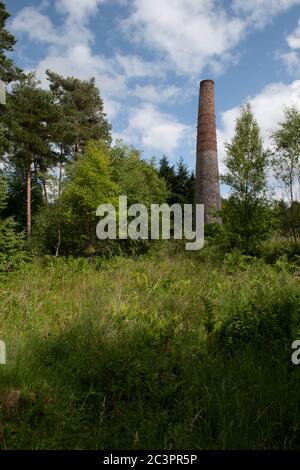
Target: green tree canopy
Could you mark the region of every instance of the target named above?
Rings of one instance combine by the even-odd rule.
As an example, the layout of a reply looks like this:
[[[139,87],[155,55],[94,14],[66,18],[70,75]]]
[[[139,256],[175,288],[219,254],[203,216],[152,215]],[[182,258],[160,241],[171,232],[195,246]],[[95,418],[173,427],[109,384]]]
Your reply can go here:
[[[53,72],[48,70],[47,74],[50,85],[50,89],[60,109],[60,118],[57,123],[56,130],[56,140],[61,148],[61,153],[64,158],[74,157],[78,153],[83,153],[85,145],[89,140],[100,140],[109,144],[111,143],[111,126],[108,122],[104,111],[103,100],[93,78],[87,81],[83,81],[73,77],[69,77],[65,78]]]
[[[100,204],[112,204],[118,213],[119,196],[127,196],[129,205],[136,203],[144,204],[149,207],[151,203],[165,203],[167,192],[165,182],[161,179],[153,166],[141,158],[140,153],[134,149],[120,144],[112,148],[103,142],[93,141],[86,144],[84,153],[68,164],[65,188],[60,198],[45,211],[45,209],[39,219],[39,237],[44,239],[43,244],[54,253],[78,255],[79,254],[89,255],[106,252],[108,248],[118,252],[126,250],[131,241],[126,241],[121,245],[120,240],[114,243],[99,241],[96,236],[96,229],[99,219],[96,215],[96,210]]]
[[[231,246],[235,246],[250,254],[255,252],[259,244],[267,235],[269,227],[268,210],[268,205],[266,197],[266,191],[267,187],[266,176],[268,161],[268,157],[267,153],[264,149],[260,131],[249,104],[247,104],[241,108],[241,112],[236,122],[235,134],[231,142],[226,144],[226,149],[227,153],[225,163],[227,170],[225,175],[222,179],[230,188],[230,196],[224,209],[222,215],[229,242]]]
[[[33,75],[27,75],[20,81],[14,84],[8,98],[5,114],[6,119],[12,144],[11,152],[9,156],[10,162],[22,170],[26,178],[27,192],[27,236],[30,237],[31,231],[31,179],[33,170],[44,172],[55,164],[56,160],[56,155],[52,146],[53,136],[53,128],[57,120],[57,108],[54,104],[51,92],[39,88],[39,83]]]
[[[21,71],[20,69],[16,67],[12,59],[7,57],[7,53],[12,52],[16,43],[14,36],[6,29],[6,25],[7,21],[10,16],[3,1],[0,1],[0,79],[6,83],[10,83],[20,77]]]
[[[276,178],[281,184],[285,190],[286,194],[289,199],[289,206],[290,214],[289,221],[290,229],[293,234],[294,241],[297,242],[299,221],[297,219],[297,212],[295,202],[295,189],[296,185],[299,185],[300,169],[300,114],[296,107],[291,107],[285,109],[285,120],[280,125],[277,131],[273,133],[273,139],[275,147],[272,159],[272,167]]]
[[[178,203],[183,204],[192,204],[194,201],[194,183],[195,179],[194,174],[189,172],[188,166],[184,163],[182,156],[176,166],[170,165],[168,158],[164,155],[159,162],[159,175],[165,180],[169,194],[168,195],[167,202],[170,204]]]

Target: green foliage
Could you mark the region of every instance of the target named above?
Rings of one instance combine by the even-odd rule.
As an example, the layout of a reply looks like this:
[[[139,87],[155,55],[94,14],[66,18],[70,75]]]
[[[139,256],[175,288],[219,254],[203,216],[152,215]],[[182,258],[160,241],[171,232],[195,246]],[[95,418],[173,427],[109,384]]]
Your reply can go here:
[[[110,128],[103,111],[103,102],[93,79],[87,82],[72,78],[64,78],[52,72],[48,72],[50,83],[50,92],[39,88],[39,82],[30,74],[21,78],[19,82],[15,83],[9,96],[4,116],[5,126],[0,144],[8,149],[6,139],[9,138],[11,144],[7,156],[10,172],[18,176],[10,187],[15,189],[10,198],[9,207],[17,200],[15,215],[19,221],[26,223],[28,238],[31,234],[31,212],[35,213],[35,196],[42,187],[45,206],[50,201],[47,193],[49,180],[48,171],[59,165],[60,169],[60,174],[57,193],[61,194],[63,183],[64,163],[79,152],[83,152],[86,142],[92,138],[111,143]],[[23,217],[25,207],[27,211],[26,222]],[[25,199],[19,192],[25,190]],[[18,180],[22,174],[24,181]]]
[[[71,209],[69,215],[71,219],[76,214],[79,216],[91,218],[95,215],[95,210],[100,203],[116,203],[119,189],[116,183],[112,182],[112,170],[109,155],[109,151],[108,147],[100,143],[90,142],[87,147],[84,156],[79,156],[78,160],[70,165],[68,169],[67,184],[61,202]]]
[[[181,157],[177,165],[176,170],[175,178],[173,188],[174,201],[181,204],[190,204],[194,203],[194,173],[190,174],[187,166]]]
[[[300,114],[296,107],[291,107],[285,109],[285,121],[280,124],[279,128],[273,135],[273,139],[275,146],[275,151],[272,158],[272,168],[277,179],[283,186],[289,198],[289,218],[285,217],[285,222],[288,226],[288,229],[293,235],[296,244],[299,228],[299,212],[297,204],[295,201],[295,186],[299,183],[300,155]]]
[[[0,214],[6,206],[7,200],[7,182],[1,171],[0,176]]]
[[[55,153],[53,149],[51,136],[54,130],[54,125],[57,119],[58,114],[58,110],[56,106],[53,102],[53,98],[51,92],[39,88],[39,83],[33,75],[29,74],[13,85],[12,90],[9,96],[6,109],[6,120],[9,130],[10,139],[13,143],[9,157],[9,163],[19,170],[25,176],[26,186],[26,228],[28,240],[31,235],[31,183],[33,167],[36,172],[37,171],[45,172],[55,164]]]
[[[117,254],[126,253],[135,255],[147,251],[150,243],[141,240],[135,241],[128,240],[120,241],[99,241],[96,236],[96,227],[99,219],[96,215],[97,207],[102,204],[112,204],[115,208],[118,215],[119,196],[126,195],[128,199],[128,204],[141,203],[148,207],[153,203],[164,202],[166,197],[166,188],[163,180],[159,178],[155,169],[148,163],[140,158],[140,154],[132,148],[120,145],[110,149],[104,142],[91,142],[86,145],[85,153],[70,164],[67,170],[67,178],[64,192],[59,200],[36,218],[35,225],[34,243],[38,251],[71,255],[97,256],[101,254],[107,257]]]
[[[166,182],[167,187],[169,194],[169,201],[172,202],[173,200],[173,188],[175,184],[175,178],[176,178],[174,166],[171,166],[167,157],[165,156],[164,156],[160,159],[159,164],[159,174]]]
[[[20,268],[28,258],[28,256],[25,251],[25,247],[26,247],[24,235],[21,233],[17,233],[17,223],[11,218],[9,218],[4,220],[0,220],[0,272],[5,272],[14,270]]]
[[[17,223],[18,229],[22,231],[26,225],[26,175],[25,170],[16,166],[10,166],[4,170],[7,182],[7,202],[6,207],[3,213],[4,217],[13,217]],[[44,208],[44,201],[42,192],[42,188],[37,177],[37,172],[33,172],[31,176],[31,211],[33,219],[39,211]]]
[[[113,178],[119,186],[120,190],[119,195],[126,195],[128,198],[128,205],[139,203],[146,205],[149,208],[152,203],[160,204],[166,202],[167,192],[164,180],[160,178],[152,164],[142,159],[140,152],[133,148],[122,144],[114,146],[111,151],[111,162],[113,170]]]
[[[216,335],[216,343],[226,350],[231,352],[250,344],[255,348],[273,348],[277,346],[288,350],[293,340],[297,336],[300,318],[300,310],[299,293],[295,294],[287,289],[280,289],[277,293],[259,291],[259,296],[253,294],[253,298],[238,312],[223,322],[219,330]]]
[[[65,78],[49,70],[46,72],[50,85],[50,89],[54,98],[55,102],[59,107],[60,113],[56,125],[55,138],[61,149],[61,156],[64,160],[75,156],[78,152],[83,153],[86,143],[90,140],[100,140],[109,144],[111,143],[111,127],[107,120],[104,112],[103,103],[99,90],[95,85],[95,78],[88,81],[83,81],[73,77],[69,77]]]
[[[224,259],[224,266],[225,266],[228,273],[234,273],[238,270],[246,270],[250,263],[252,262],[256,259],[251,256],[245,255],[240,251],[241,250],[235,249],[230,252],[231,253],[226,253]]]
[[[165,181],[167,186],[168,192],[167,202],[170,204],[178,203],[181,204],[190,204],[194,203],[194,189],[195,177],[193,173],[190,173],[187,166],[181,157],[176,167],[170,165],[167,157],[163,156],[159,163],[159,174]]]
[[[96,228],[98,221],[96,217],[96,210],[99,205],[108,203],[117,204],[119,188],[117,184],[112,181],[112,170],[109,158],[109,148],[103,143],[92,142],[87,145],[84,155],[78,156],[77,160],[70,163],[67,169],[67,178],[64,191],[60,199],[42,211],[35,221],[34,244],[40,251],[49,251],[53,253],[76,254],[96,254]]]
[[[221,239],[225,236],[224,229],[223,225],[219,223],[215,222],[212,222],[205,224],[205,240],[210,241],[216,241],[221,242]]]
[[[241,110],[240,116],[236,122],[235,136],[230,143],[226,145],[227,155],[225,162],[228,171],[222,180],[230,187],[230,196],[222,212],[222,218],[227,234],[227,239],[230,247],[236,247],[249,254],[255,254],[260,244],[268,235],[270,227],[270,211],[266,197],[266,173],[268,161],[268,154],[264,151],[259,129],[249,105],[245,105]]]
[[[3,218],[0,216],[0,272],[5,272],[14,270],[20,267],[27,258],[25,251],[25,244],[24,235],[20,233],[17,233],[17,223],[11,218]],[[0,174],[0,214],[2,213],[6,206],[7,196],[7,183],[4,177]]]
[[[215,325],[215,306],[213,300],[208,296],[203,296],[202,300],[203,302],[205,315],[204,318],[204,325],[207,335],[209,335],[213,332]]]
[[[5,114],[9,128],[14,147],[11,159],[17,166],[27,170],[28,166],[33,164],[40,169],[46,169],[54,164],[53,160],[54,154],[51,145],[51,135],[53,127],[58,115],[58,111],[56,107],[53,103],[53,99],[50,92],[39,87],[39,83],[33,75],[29,75],[13,85],[11,93],[9,94]]]
[[[290,274],[259,263],[250,264],[249,269],[227,275],[222,266],[196,262],[189,254],[158,254],[136,260],[116,258],[97,267],[86,260],[47,258],[24,271],[1,279],[1,309],[0,326],[2,337],[6,341],[9,364],[0,370],[0,402],[4,389],[21,390],[21,407],[8,418],[2,406],[0,416],[3,436],[0,446],[9,449],[187,449],[299,449],[299,369],[291,364],[290,344],[297,332],[291,330],[298,321],[300,301],[298,281]]]
[[[269,240],[268,240],[261,244],[260,250],[258,255],[268,263],[273,264],[280,258],[284,256],[286,257],[289,263],[293,262],[300,254],[300,249],[299,244],[292,243],[287,239],[283,237],[275,237]]]
[[[14,37],[6,28],[6,23],[10,15],[6,9],[5,3],[2,0],[0,3],[0,79],[4,81],[5,83],[9,83],[19,77],[21,73],[20,69],[16,67],[12,59],[7,57],[7,53],[13,52],[16,41]]]
[[[282,236],[289,237],[294,243],[295,239],[294,235],[296,235],[296,242],[300,231],[300,204],[298,201],[294,201],[290,204],[287,202],[283,200],[276,202],[274,209],[274,217],[277,229]]]

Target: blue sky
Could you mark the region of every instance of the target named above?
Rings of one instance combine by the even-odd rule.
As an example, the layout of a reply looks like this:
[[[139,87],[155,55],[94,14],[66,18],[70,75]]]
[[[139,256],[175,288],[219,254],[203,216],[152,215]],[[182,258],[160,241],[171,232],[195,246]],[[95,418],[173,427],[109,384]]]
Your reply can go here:
[[[300,108],[300,0],[50,0],[7,0],[7,7],[12,15],[8,26],[19,41],[14,55],[17,63],[27,70],[35,70],[45,87],[45,70],[49,68],[64,75],[75,75],[82,79],[94,76],[104,99],[106,111],[113,126],[113,134],[143,151],[145,157],[167,155],[174,163],[181,155],[192,169],[195,164],[195,134],[199,81],[208,78],[215,79],[220,167],[223,172],[224,142],[232,137],[235,119],[241,104],[249,99],[267,144],[270,133],[282,119],[284,106],[294,104]]]

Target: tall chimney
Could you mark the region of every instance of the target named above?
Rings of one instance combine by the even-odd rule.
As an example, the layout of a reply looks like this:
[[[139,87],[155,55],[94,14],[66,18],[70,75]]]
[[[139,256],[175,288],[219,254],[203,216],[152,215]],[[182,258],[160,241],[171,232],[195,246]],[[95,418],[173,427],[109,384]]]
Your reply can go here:
[[[198,114],[197,143],[196,176],[195,199],[195,204],[204,204],[205,222],[220,222],[220,219],[212,214],[212,212],[221,209],[220,185],[219,180],[217,145],[216,123],[214,93],[214,81],[210,80],[205,80],[200,83],[199,107]]]

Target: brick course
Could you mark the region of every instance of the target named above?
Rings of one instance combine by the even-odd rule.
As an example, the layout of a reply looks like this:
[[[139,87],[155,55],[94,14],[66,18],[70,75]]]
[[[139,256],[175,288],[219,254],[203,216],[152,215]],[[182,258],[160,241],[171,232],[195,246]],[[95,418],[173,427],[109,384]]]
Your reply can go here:
[[[221,210],[220,186],[219,179],[218,163],[217,146],[216,121],[215,112],[214,83],[212,80],[205,80],[200,83],[200,90],[198,116],[197,137],[196,181],[195,202],[199,204],[204,204],[205,208],[205,222],[219,221],[221,220],[211,215],[211,211],[217,210]]]

